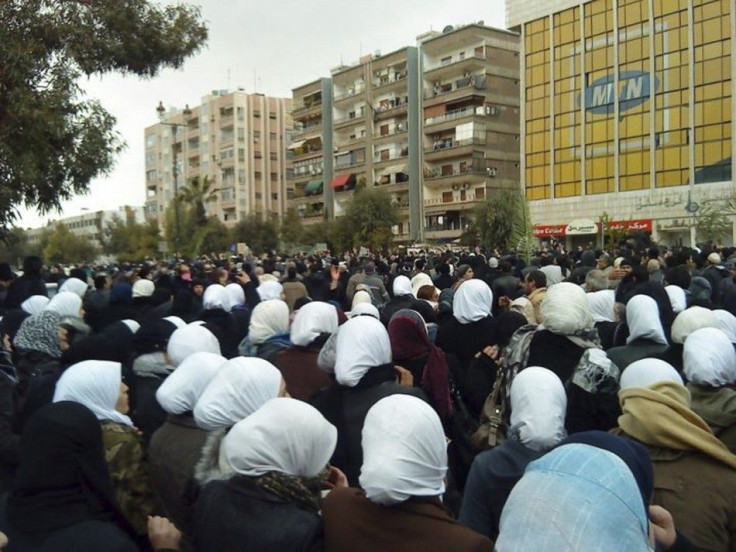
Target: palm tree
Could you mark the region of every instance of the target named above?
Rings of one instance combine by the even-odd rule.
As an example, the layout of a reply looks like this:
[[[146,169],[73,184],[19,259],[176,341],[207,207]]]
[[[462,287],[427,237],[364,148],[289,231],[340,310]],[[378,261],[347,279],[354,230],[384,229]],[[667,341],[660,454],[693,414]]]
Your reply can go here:
[[[192,178],[188,186],[185,186],[179,190],[177,201],[185,203],[191,206],[193,210],[197,226],[202,227],[207,225],[207,216],[205,204],[217,200],[217,194],[221,189],[215,188],[211,182],[208,175],[201,179],[197,177]]]

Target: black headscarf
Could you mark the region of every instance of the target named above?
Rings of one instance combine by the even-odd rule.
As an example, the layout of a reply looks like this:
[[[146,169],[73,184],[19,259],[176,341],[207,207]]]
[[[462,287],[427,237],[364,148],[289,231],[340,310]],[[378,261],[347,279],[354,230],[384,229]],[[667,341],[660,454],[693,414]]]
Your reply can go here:
[[[0,323],[0,337],[7,334],[12,342],[23,321],[31,315],[22,309],[12,309],[4,314]]]
[[[509,343],[515,331],[519,328],[528,324],[526,317],[522,314],[516,311],[503,311],[496,319],[496,336],[497,344],[501,347],[506,347]]]
[[[117,507],[107,466],[105,461],[100,422],[86,407],[74,402],[63,401],[45,406],[36,412],[27,423],[21,438],[21,460],[14,484],[7,501],[7,520],[16,532],[28,534],[46,533],[89,520],[113,522],[134,538],[134,532]]]
[[[68,350],[63,353],[61,360],[63,366],[69,366],[85,360],[107,360],[116,362],[125,363],[130,355],[132,347],[133,333],[125,323],[118,321],[104,327],[99,333],[87,336],[73,343]]]
[[[438,321],[436,312],[428,302],[424,300],[415,300],[410,304],[409,309],[413,310],[419,313],[427,324],[432,323],[437,323]]]

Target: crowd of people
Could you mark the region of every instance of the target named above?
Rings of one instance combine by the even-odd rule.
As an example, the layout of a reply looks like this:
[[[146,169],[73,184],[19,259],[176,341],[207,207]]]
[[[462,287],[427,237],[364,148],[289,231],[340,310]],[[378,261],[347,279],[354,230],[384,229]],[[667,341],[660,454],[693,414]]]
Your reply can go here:
[[[410,254],[277,255],[101,266],[46,266],[39,257],[27,257],[20,268],[0,262],[0,547],[8,551],[239,551],[305,550],[692,551],[736,551],[736,249],[660,248],[630,240],[611,250],[544,248],[528,261],[494,251],[422,251]]]

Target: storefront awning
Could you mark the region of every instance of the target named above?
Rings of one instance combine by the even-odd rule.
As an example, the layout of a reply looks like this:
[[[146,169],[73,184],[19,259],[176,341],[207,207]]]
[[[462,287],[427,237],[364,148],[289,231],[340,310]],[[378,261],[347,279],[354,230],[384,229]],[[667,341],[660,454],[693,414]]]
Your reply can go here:
[[[304,192],[308,195],[321,193],[323,188],[323,180],[316,180],[314,181],[310,181],[305,185]]]
[[[288,146],[287,149],[290,150],[294,150],[298,149],[303,146],[306,141],[307,140],[302,140],[295,142]]]
[[[337,188],[341,188],[347,185],[350,179],[353,175],[349,173],[345,173],[347,174],[342,174],[338,175],[332,180],[331,185],[333,189]]]

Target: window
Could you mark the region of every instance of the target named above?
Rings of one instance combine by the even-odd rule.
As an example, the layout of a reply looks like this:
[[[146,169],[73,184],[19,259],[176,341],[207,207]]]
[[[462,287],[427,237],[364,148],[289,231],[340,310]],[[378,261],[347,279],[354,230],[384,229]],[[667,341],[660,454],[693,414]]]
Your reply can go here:
[[[278,193],[272,193],[271,196],[272,196],[272,200],[278,200]]]
[[[270,178],[272,182],[274,182],[278,181],[278,173],[272,172],[270,174]]]
[[[262,199],[262,193],[258,192],[256,192],[255,195],[255,199],[259,200]]]
[[[270,152],[270,159],[275,161],[276,160],[278,159],[278,156],[276,152]]]
[[[277,138],[277,134],[273,132],[269,133],[269,138],[271,141],[275,141]]]
[[[260,181],[262,178],[262,174],[260,171],[256,171],[254,174],[255,179],[258,181]]]
[[[276,112],[269,112],[269,119],[275,120],[277,117]]]
[[[260,140],[261,136],[261,132],[259,131],[253,131],[253,136],[254,142],[258,143]]]

